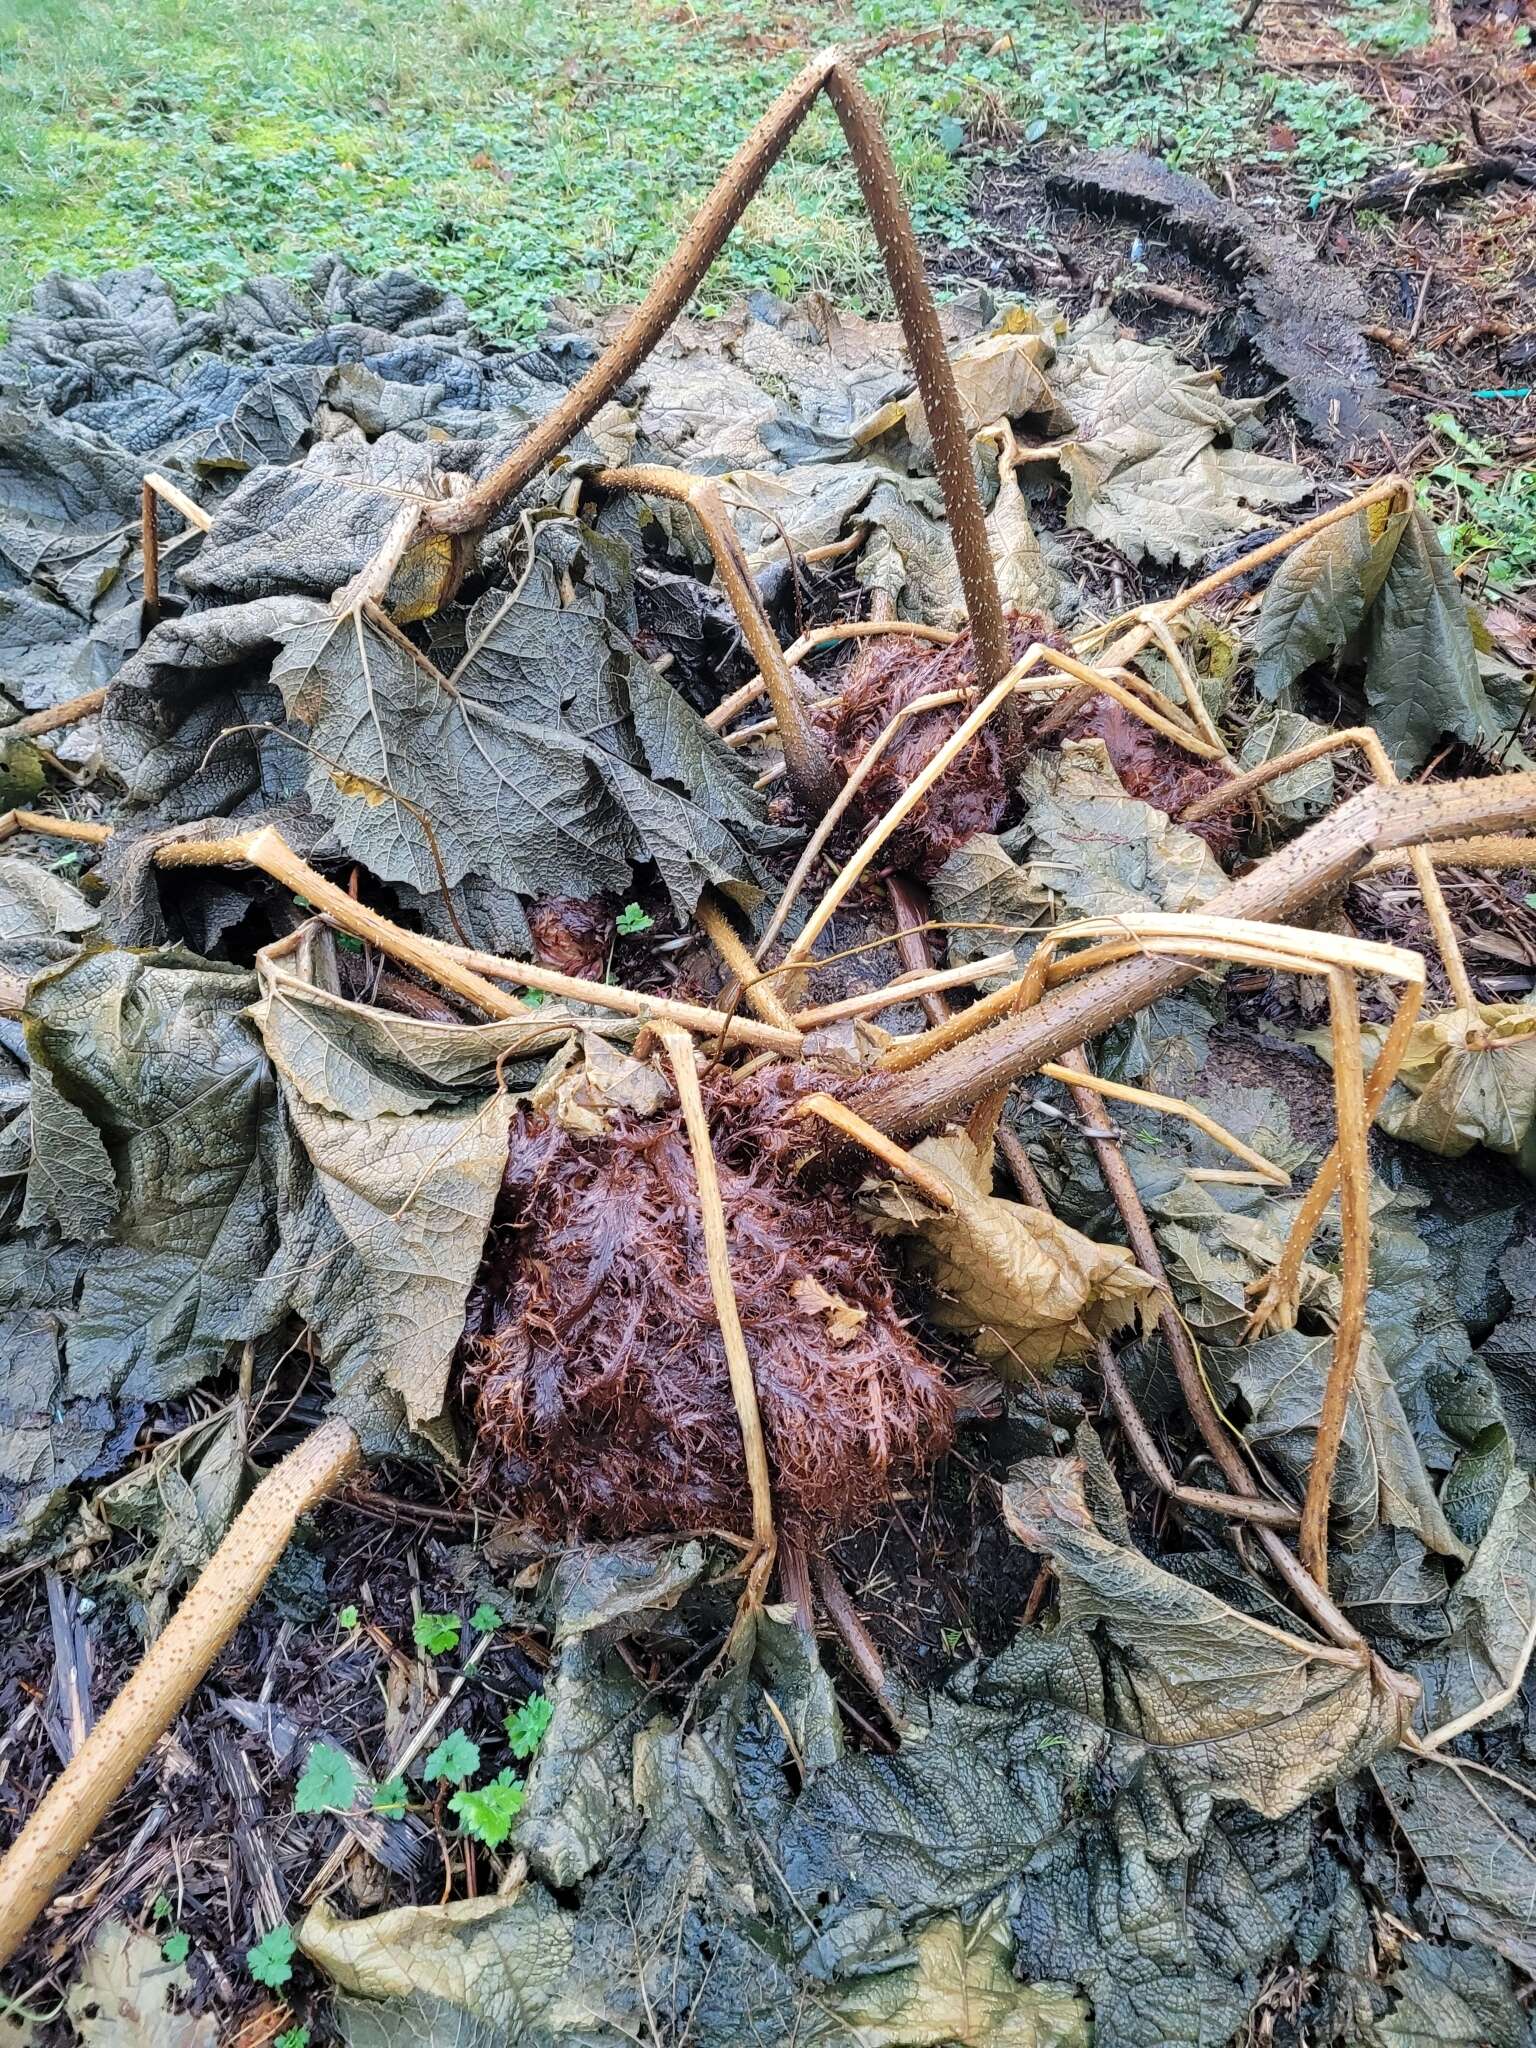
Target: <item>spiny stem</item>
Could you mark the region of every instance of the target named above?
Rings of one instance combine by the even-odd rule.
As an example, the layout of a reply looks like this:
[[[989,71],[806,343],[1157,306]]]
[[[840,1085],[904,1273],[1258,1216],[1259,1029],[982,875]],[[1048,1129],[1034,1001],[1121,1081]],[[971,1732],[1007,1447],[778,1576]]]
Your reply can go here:
[[[1052,993],[1025,1014],[998,1023],[971,1041],[953,1045],[905,1071],[880,1074],[849,1099],[867,1120],[897,1137],[962,1119],[988,1091],[1030,1073],[1188,982],[1200,970],[1174,959],[1132,957]],[[1405,845],[1536,821],[1536,772],[1459,782],[1365,789],[1204,905],[1207,914],[1248,919],[1294,921],[1344,888],[1374,855]]]
[[[361,1460],[359,1441],[348,1423],[333,1416],[267,1473],[169,1622],[40,1804],[0,1865],[0,1966],[11,1959],[76,1856],[88,1845],[107,1812],[158,1739],[173,1722],[260,1593],[292,1535],[298,1519],[333,1492]]]

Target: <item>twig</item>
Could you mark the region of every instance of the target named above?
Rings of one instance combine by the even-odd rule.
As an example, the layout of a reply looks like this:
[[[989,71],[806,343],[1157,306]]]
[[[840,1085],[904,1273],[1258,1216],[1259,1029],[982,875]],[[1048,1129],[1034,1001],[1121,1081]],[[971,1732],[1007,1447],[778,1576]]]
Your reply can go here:
[[[1365,1098],[1356,982],[1352,972],[1335,968],[1328,975],[1340,1170],[1341,1236],[1341,1306],[1319,1418],[1305,1496],[1300,1535],[1300,1555],[1320,1589],[1328,1590],[1327,1544],[1331,1491],[1363,1339],[1370,1257],[1369,1176]]]
[[[1378,503],[1408,500],[1409,486],[1401,477],[1392,477],[1261,545],[1156,606],[1126,614],[1091,629],[1076,642],[1078,649],[1099,648],[1122,627],[1131,628],[1107,650],[1105,661],[1124,663],[1135,657],[1153,636],[1144,614],[1151,609],[1167,622],[1219,590],[1314,537],[1319,532]]]
[[[104,844],[112,835],[112,827],[103,824],[17,808],[0,814],[0,842],[25,832],[95,845]]]
[[[1242,1160],[1267,1184],[1289,1190],[1291,1177],[1284,1170],[1262,1156],[1202,1110],[1184,1100],[1110,1080],[1089,1071],[1047,1062],[1038,1070],[1043,1077],[1079,1089],[1088,1089],[1109,1098],[1179,1118],[1198,1128],[1229,1153]]]
[[[834,1097],[821,1093],[805,1096],[798,1105],[797,1114],[802,1117],[814,1115],[836,1129],[912,1185],[935,1207],[948,1212],[957,1206],[954,1192],[942,1175],[916,1159],[882,1133],[876,1130]]]
[[[809,719],[769,621],[714,480],[655,464],[599,472],[595,480],[600,487],[664,497],[688,505],[706,536],[720,582],[762,676],[772,707],[794,793],[813,816],[820,816],[837,797],[838,781],[824,747]]]
[[[329,1495],[361,1461],[359,1441],[347,1422],[332,1416],[267,1473],[171,1619],[32,1816],[0,1866],[0,1966],[9,1961],[76,1856],[84,1848],[157,1739],[170,1726],[262,1590],[301,1517]]]
[[[1158,1320],[1187,1409],[1206,1448],[1236,1496],[1260,1497],[1243,1455],[1210,1396],[1192,1338],[1174,1303],[1159,1250],[1136,1185],[1117,1143],[1107,1139],[1090,1138],[1101,1173],[1120,1214],[1137,1264],[1157,1283],[1162,1303]],[[1254,1533],[1276,1571],[1325,1636],[1342,1647],[1366,1651],[1364,1639],[1307,1572],[1276,1531],[1260,1523]],[[1084,1091],[1078,1107],[1090,1118],[1099,1111],[1095,1098]],[[1086,1065],[1080,1053],[1071,1054],[1064,1065]]]
[[[747,1603],[760,1606],[773,1564],[776,1545],[769,1467],[755,1382],[731,1274],[728,1231],[692,1040],[675,1026],[661,1026],[658,1035],[667,1053],[682,1108],[697,1180],[701,1224],[712,1294],[741,1431],[751,1499],[753,1548],[747,1559]]]
[[[815,1586],[823,1606],[843,1643],[857,1672],[867,1688],[884,1710],[898,1734],[904,1733],[910,1725],[901,1711],[899,1702],[889,1683],[883,1660],[837,1573],[824,1556],[813,1564]]]
[[[82,694],[61,704],[26,715],[0,728],[0,740],[16,737],[36,737],[77,722],[98,712],[106,701],[108,690],[103,687]]]
[[[274,827],[241,838],[222,841],[176,841],[156,849],[157,866],[213,866],[245,863],[263,870],[341,927],[407,964],[494,1017],[535,1022],[526,1005],[496,986],[490,975],[635,1017],[673,1023],[689,1029],[793,1054],[802,1044],[799,1034],[725,1012],[566,975],[534,963],[510,961],[408,932],[332,884],[292,852]]]
[[[1164,1493],[1185,1505],[1277,1527],[1296,1527],[1299,1512],[1283,1503],[1252,1494],[1224,1493],[1209,1489],[1186,1487],[1176,1480],[1138,1408],[1109,1342],[1100,1336],[1096,1346],[1101,1375],[1114,1412],[1127,1441],[1147,1477]]]

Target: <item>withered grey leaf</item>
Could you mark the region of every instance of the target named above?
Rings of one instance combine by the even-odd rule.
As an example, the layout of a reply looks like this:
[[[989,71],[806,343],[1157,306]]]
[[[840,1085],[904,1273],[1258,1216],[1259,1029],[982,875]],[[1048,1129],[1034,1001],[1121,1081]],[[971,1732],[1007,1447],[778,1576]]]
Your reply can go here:
[[[30,861],[0,854],[0,969],[21,980],[70,958],[98,927],[100,916],[71,881]]]
[[[94,1128],[115,1180],[118,1200],[115,1240],[89,1268],[67,1350],[72,1384],[80,1394],[116,1394],[126,1399],[164,1398],[197,1384],[248,1333],[250,1290],[270,1258],[277,1234],[262,1136],[273,1105],[273,1083],[259,1042],[242,1016],[254,988],[247,973],[175,953],[134,954],[104,949],[38,976],[29,995],[27,1033],[33,1065]],[[106,1188],[100,1158],[87,1183],[86,1205]]]
[[[1484,1772],[1475,1774],[1449,1757],[1420,1758],[1401,1750],[1378,1758],[1373,1770],[1395,1821],[1421,1865],[1453,1938],[1491,1947],[1526,1974],[1536,1970],[1536,1929],[1531,1902],[1536,1889],[1536,1838],[1531,1827],[1532,1799]]]
[[[74,1390],[64,1360],[65,1337],[74,1318],[78,1291],[88,1256],[80,1247],[51,1245],[39,1236],[15,1234],[0,1249],[0,1332],[10,1367],[0,1388],[0,1554],[13,1558],[38,1544],[52,1529],[73,1485],[126,1450],[136,1432],[143,1409]]]
[[[1116,1725],[1179,1759],[1217,1798],[1238,1799],[1274,1820],[1292,1813],[1315,1792],[1350,1774],[1401,1740],[1409,1701],[1386,1686],[1364,1657],[1323,1648],[1244,1614],[1101,1534],[1086,1511],[1077,1468],[1069,1461],[1043,1460],[1021,1466],[1004,1491],[1004,1515],[1015,1538],[1051,1556],[1060,1580],[1063,1623],[1101,1629],[1111,1648],[1105,1668]]]
[[[306,791],[346,847],[382,877],[434,894],[474,876],[527,897],[623,892],[638,861],[654,860],[681,913],[690,912],[707,881],[737,892],[754,886],[748,827],[762,829],[762,809],[738,760],[612,626],[602,593],[585,582],[570,605],[561,604],[547,524],[540,532],[541,552],[514,593],[484,598],[470,617],[468,651],[452,678],[443,678],[356,612],[314,618],[288,635],[273,675],[291,715],[312,737]]]
[[[1224,538],[1260,524],[1259,507],[1293,503],[1311,488],[1300,467],[1237,447],[1215,446],[1253,415],[1254,401],[1226,399],[1209,374],[1183,366],[1168,348],[1121,337],[1107,314],[1079,321],[1064,342],[1050,382],[1076,422],[1075,432],[1054,450],[1071,483],[1070,521],[1138,558],[1192,564]]]
[[[215,2048],[219,2026],[213,2015],[188,2013],[180,2003],[191,1989],[191,1975],[185,1964],[170,1964],[162,1957],[160,1940],[109,1918],[97,1928],[83,1962],[80,1976],[67,1995],[66,2005],[80,2048]]]
[[[1126,793],[1101,741],[1068,742],[1057,757],[1036,756],[1019,783],[1028,810],[1024,825],[1009,839],[1028,837],[1028,851],[1019,854],[1033,884],[1049,889],[1069,915],[1106,916],[1149,910],[1194,910],[1227,885],[1225,876],[1205,842],[1155,808]]]
[[[181,1588],[202,1572],[227,1531],[239,1505],[246,1478],[247,1429],[242,1404],[236,1402],[157,1447],[153,1455],[94,1493],[88,1511],[95,1524],[136,1536],[144,1546],[136,1560],[114,1563],[105,1580],[125,1596],[130,1612],[147,1640],[158,1635]]]

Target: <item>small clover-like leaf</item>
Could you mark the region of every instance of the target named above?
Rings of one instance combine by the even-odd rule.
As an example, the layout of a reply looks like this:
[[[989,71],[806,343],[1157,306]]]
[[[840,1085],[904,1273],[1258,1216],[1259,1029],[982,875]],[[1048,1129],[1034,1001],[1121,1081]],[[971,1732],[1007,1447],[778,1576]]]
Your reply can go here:
[[[480,1754],[478,1745],[460,1730],[449,1734],[426,1758],[422,1772],[428,1782],[447,1780],[460,1786],[479,1768]]]
[[[190,1948],[190,1934],[181,1930],[176,1930],[167,1935],[161,1945],[162,1957],[167,1963],[178,1966],[186,1961]]]
[[[351,1761],[343,1751],[329,1743],[318,1742],[311,1748],[305,1770],[299,1780],[294,1797],[294,1811],[303,1814],[350,1808],[356,1789],[356,1775]]]
[[[466,1788],[454,1794],[449,1803],[465,1832],[489,1847],[496,1848],[506,1840],[514,1820],[521,1811],[525,1802],[524,1783],[509,1769],[504,1769],[491,1783],[474,1790]]]
[[[373,1811],[387,1818],[402,1818],[407,1810],[407,1790],[404,1778],[397,1776],[382,1782],[375,1787],[372,1800]]]
[[[615,930],[622,935],[629,936],[641,934],[653,928],[655,920],[636,902],[628,902],[615,919]]]
[[[497,1609],[487,1602],[481,1602],[470,1617],[470,1627],[478,1633],[489,1633],[502,1626],[503,1618]]]
[[[336,1618],[337,1625],[341,1630],[350,1632],[359,1626],[360,1617],[357,1605],[349,1604],[342,1607],[338,1612]]]
[[[292,1978],[292,1961],[296,1948],[294,1933],[286,1924],[279,1923],[246,1952],[247,1969],[255,1981],[269,1988],[278,1989]]]
[[[460,1618],[455,1614],[423,1612],[416,1616],[413,1626],[413,1639],[417,1647],[434,1656],[451,1652],[459,1645],[462,1627]]]
[[[519,1707],[505,1717],[504,1725],[514,1756],[523,1759],[535,1755],[553,1716],[553,1707],[543,1692],[533,1694]]]

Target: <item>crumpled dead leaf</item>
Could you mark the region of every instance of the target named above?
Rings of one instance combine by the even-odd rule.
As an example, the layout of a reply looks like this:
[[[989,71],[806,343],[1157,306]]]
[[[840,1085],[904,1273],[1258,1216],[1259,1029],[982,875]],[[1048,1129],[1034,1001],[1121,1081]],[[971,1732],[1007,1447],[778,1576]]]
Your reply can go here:
[[[1515,1159],[1525,1173],[1536,1176],[1536,1003],[1480,1003],[1474,1013],[1459,1009],[1418,1021],[1412,1030],[1403,1063],[1375,1121],[1391,1135],[1446,1157],[1461,1157],[1478,1144]],[[1363,1026],[1362,1037],[1368,1072],[1386,1035],[1384,1025]],[[1331,1059],[1331,1036],[1327,1032],[1308,1035],[1325,1059]]]
[[[852,1341],[861,1325],[867,1320],[868,1311],[847,1302],[811,1275],[804,1275],[792,1285],[791,1294],[797,1306],[806,1315],[824,1317],[826,1335],[832,1343],[841,1345]]]
[[[1021,857],[1031,881],[1048,888],[1066,913],[1083,916],[1111,916],[1148,910],[1193,911],[1226,886],[1225,875],[1206,842],[1147,803],[1127,794],[1100,739],[1065,744],[1057,756],[1041,754],[1031,761],[1019,785],[1027,807],[1024,822],[1004,839],[1006,850]]]
[[[1071,482],[1070,521],[1133,557],[1191,565],[1222,540],[1262,524],[1258,508],[1294,503],[1312,488],[1300,466],[1216,442],[1240,432],[1262,407],[1262,401],[1229,399],[1216,388],[1211,373],[1189,368],[1165,347],[1122,337],[1107,312],[1078,322],[1065,341],[1051,381],[1076,423],[1075,434],[1053,450]]]
[[[1071,429],[1071,417],[1058,402],[1045,373],[1057,355],[1053,338],[1044,331],[1005,331],[989,334],[950,354],[950,361],[967,431],[972,434],[1000,422],[1036,416],[1056,432]],[[860,446],[870,446],[898,427],[904,430],[917,456],[931,458],[932,444],[920,395],[915,392],[880,408],[856,428],[854,438]]]
[[[661,1068],[615,1048],[593,1032],[583,1033],[579,1057],[572,1039],[567,1058],[557,1058],[530,1097],[530,1105],[578,1136],[601,1137],[609,1130],[616,1110],[649,1118],[675,1100],[675,1091]]]
[[[216,2048],[219,2030],[212,2014],[195,2015],[174,2009],[172,1997],[191,1990],[191,1977],[185,1965],[165,1962],[158,1941],[111,1919],[97,1928],[79,1979],[69,1992],[65,2006],[82,2048]]]
[[[1154,1315],[1158,1289],[1124,1247],[1096,1243],[1044,1211],[992,1195],[992,1164],[963,1132],[952,1132],[914,1147],[913,1157],[939,1174],[955,1195],[955,1208],[937,1211],[906,1182],[866,1184],[865,1207],[880,1233],[903,1235],[936,1294],[929,1315],[938,1326],[971,1335],[977,1355],[1010,1377],[1044,1369],[1092,1351],[1097,1340]]]
[[[943,1916],[922,1928],[911,1942],[911,1960],[903,1966],[870,1973],[837,1999],[831,2009],[860,2048],[1078,2048],[1087,2035],[1080,2002],[1066,1986],[1020,1984],[1013,1968],[1014,1945],[1008,1922],[1006,1895],[999,1895],[971,1927],[958,1915]]]
[[[1414,1691],[1385,1684],[1366,1656],[1318,1655],[1315,1644],[1241,1612],[1103,1533],[1087,1510],[1081,1466],[1071,1459],[1030,1459],[1015,1468],[1003,1493],[1004,1517],[1013,1536],[1050,1556],[1058,1573],[1062,1627],[1098,1627],[1110,1643],[1111,1696],[1117,1722],[1186,1766],[1195,1760],[1205,1786],[1218,1798],[1239,1799],[1272,1819],[1282,1818],[1320,1790],[1401,1741],[1414,1700]]]

